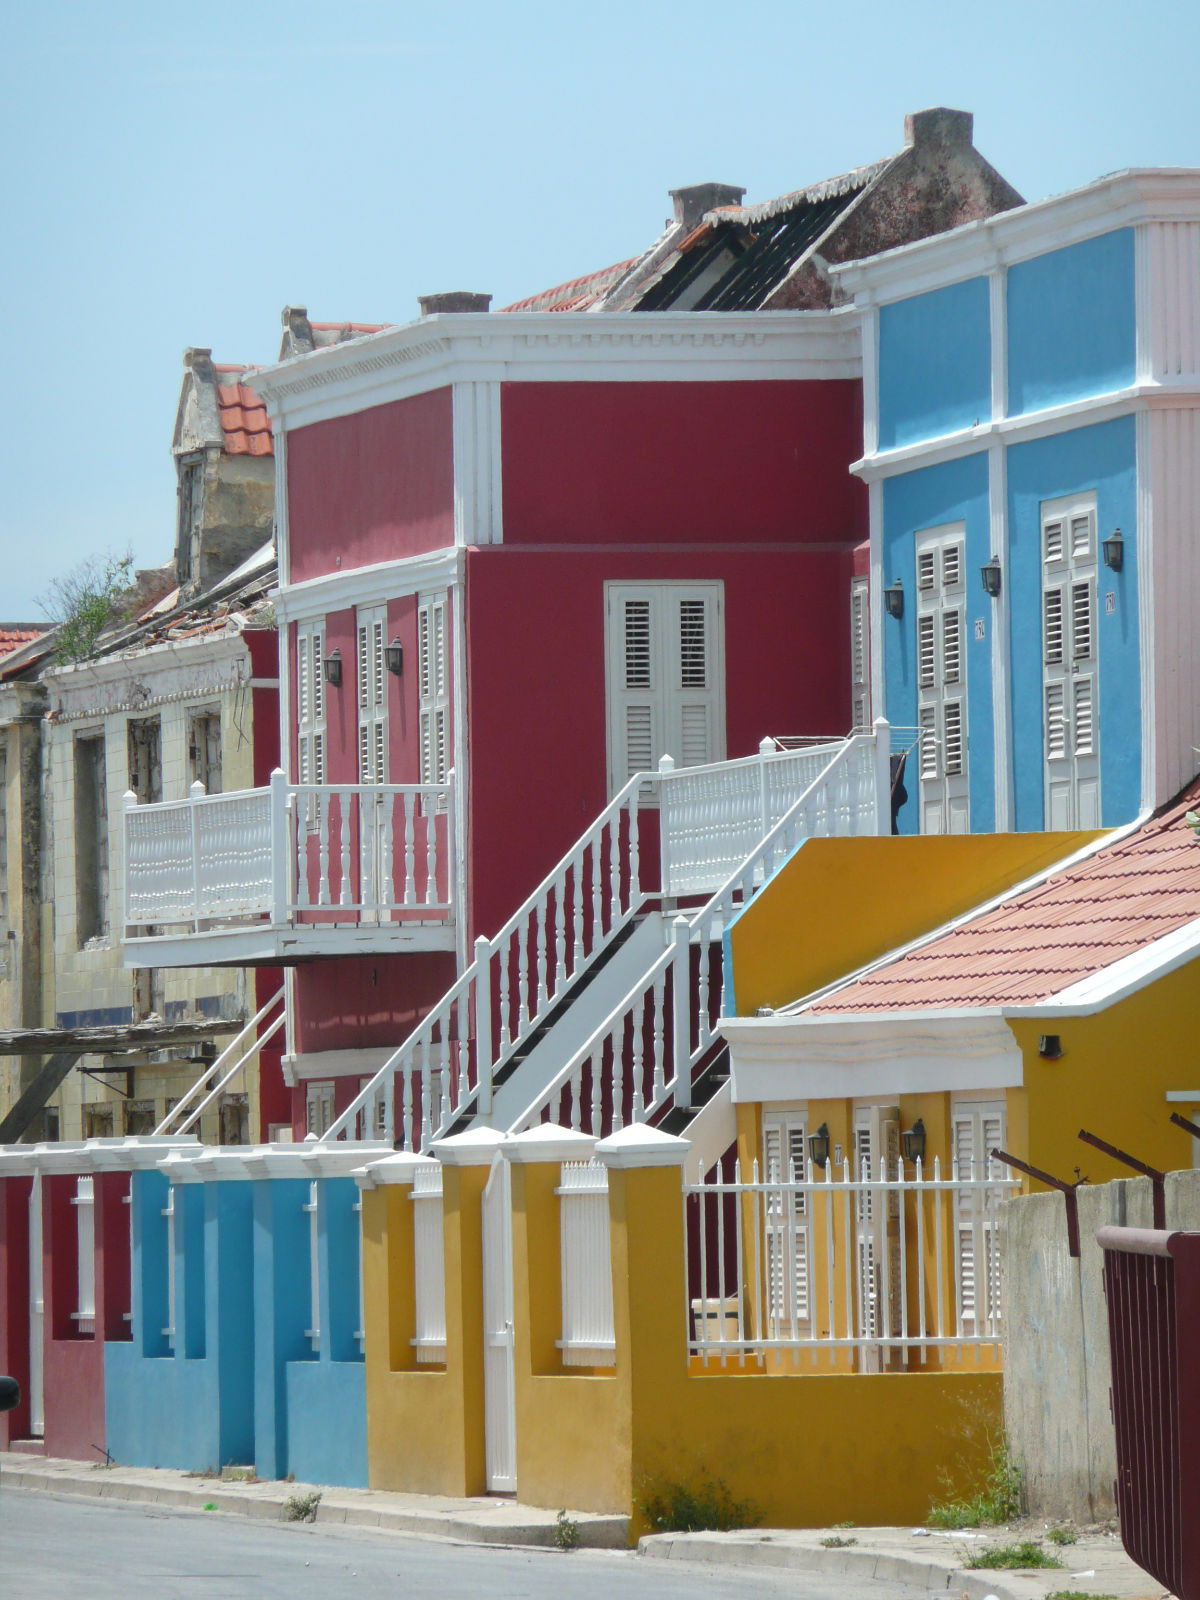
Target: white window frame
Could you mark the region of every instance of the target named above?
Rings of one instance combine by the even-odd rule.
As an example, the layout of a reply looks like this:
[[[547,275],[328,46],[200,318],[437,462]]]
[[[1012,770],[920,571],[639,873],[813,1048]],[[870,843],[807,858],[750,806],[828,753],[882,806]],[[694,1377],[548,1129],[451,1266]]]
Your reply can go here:
[[[1099,544],[1096,493],[1090,493],[1041,502],[1039,521],[1040,542],[1044,800],[1044,825],[1048,831],[1100,827],[1098,562]]]
[[[80,1335],[94,1335],[96,1314],[95,1293],[95,1234],[94,1179],[89,1174],[77,1177],[75,1194],[71,1199],[71,1204],[76,1207],[77,1274],[77,1309],[71,1314]]]
[[[968,694],[967,683],[966,528],[962,521],[919,531],[915,536],[916,586],[914,661],[917,693],[918,744],[917,749],[921,832],[939,834],[969,832]]]
[[[671,755],[677,768],[708,764],[726,759],[725,700],[724,585],[719,581],[677,584],[657,583],[634,584],[613,582],[605,584],[605,633],[608,789],[610,798],[622,789],[636,770],[655,770],[662,755]],[[630,682],[630,640],[628,622],[630,604],[644,606],[647,625],[644,680]],[[683,605],[703,607],[703,683],[693,681],[697,663],[684,636]]]

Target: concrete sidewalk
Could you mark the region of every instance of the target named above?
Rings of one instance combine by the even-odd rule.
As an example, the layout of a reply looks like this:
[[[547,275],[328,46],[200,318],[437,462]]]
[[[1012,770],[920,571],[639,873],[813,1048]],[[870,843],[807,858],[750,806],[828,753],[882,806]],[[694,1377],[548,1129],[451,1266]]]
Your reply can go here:
[[[1161,1588],[1127,1557],[1115,1533],[1081,1531],[1076,1543],[1060,1547],[1044,1541],[1044,1549],[1063,1561],[1062,1569],[1029,1571],[969,1570],[962,1565],[974,1550],[1039,1536],[1041,1526],[1025,1524],[977,1533],[901,1528],[777,1530],[657,1535],[641,1539],[638,1552],[645,1558],[704,1562],[734,1567],[768,1567],[878,1579],[925,1588],[932,1596],[951,1596],[955,1600],[1041,1600],[1060,1591],[1128,1600],[1161,1600]],[[0,1489],[5,1487],[223,1513],[275,1521],[295,1520],[308,1509],[317,1523],[445,1538],[465,1543],[554,1546],[558,1513],[491,1496],[459,1499],[295,1483],[194,1476],[175,1469],[128,1468],[0,1452]],[[625,1549],[628,1536],[627,1518],[571,1511],[583,1548]],[[849,1541],[838,1549],[821,1544],[830,1537]]]
[[[1044,1530],[1041,1524],[1023,1524],[972,1533],[922,1529],[852,1527],[838,1530],[751,1530],[727,1533],[663,1534],[639,1541],[643,1556],[743,1566],[774,1567],[884,1580],[927,1588],[933,1595],[974,1600],[1042,1600],[1055,1593],[1114,1596],[1121,1600],[1161,1600],[1163,1589],[1127,1556],[1116,1533],[1080,1532],[1076,1543],[1059,1547],[1043,1539],[1041,1548],[1062,1561],[1062,1569],[966,1569],[962,1563],[984,1548],[1036,1539]],[[835,1538],[848,1541],[842,1548],[827,1548],[821,1541]]]

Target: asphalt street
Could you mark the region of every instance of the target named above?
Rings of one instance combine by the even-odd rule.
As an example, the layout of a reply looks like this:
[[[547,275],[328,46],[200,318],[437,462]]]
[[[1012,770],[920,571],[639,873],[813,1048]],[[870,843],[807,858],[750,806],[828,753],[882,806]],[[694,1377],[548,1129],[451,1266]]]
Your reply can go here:
[[[674,1561],[646,1561],[632,1553],[498,1548],[300,1524],[289,1525],[6,1489],[0,1497],[0,1592],[6,1600],[220,1600],[432,1600],[603,1600],[720,1600],[733,1596],[756,1600],[930,1600],[926,1590],[881,1582],[787,1572],[765,1573]]]

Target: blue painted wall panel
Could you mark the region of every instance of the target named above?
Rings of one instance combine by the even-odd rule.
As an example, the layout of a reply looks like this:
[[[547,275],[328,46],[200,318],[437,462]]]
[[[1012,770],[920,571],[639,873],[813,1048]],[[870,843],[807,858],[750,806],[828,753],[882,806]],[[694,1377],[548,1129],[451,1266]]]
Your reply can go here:
[[[252,1186],[244,1181],[206,1182],[209,1238],[215,1228],[217,1250],[208,1250],[206,1266],[210,1304],[208,1322],[209,1351],[216,1354],[221,1415],[221,1463],[254,1461],[254,1361]]]
[[[1135,378],[1134,230],[1122,229],[1012,266],[1007,274],[1008,414],[1019,415],[1129,386]]]
[[[289,1469],[299,1481],[358,1487],[367,1487],[367,1457],[365,1365],[360,1361],[293,1362],[287,1366],[287,1403],[289,1419]]]
[[[880,312],[879,345],[879,447],[885,449],[929,439],[991,420],[989,287],[986,277],[976,279],[884,306]]]
[[[304,1178],[254,1182],[254,1275],[255,1465],[260,1477],[285,1477],[288,1471],[289,1412],[286,1377],[287,1362],[315,1359],[306,1333],[311,1324],[311,1278],[309,1264],[310,1217],[304,1208],[309,1198],[309,1183]]]
[[[991,640],[994,606],[983,590],[979,570],[991,555],[987,454],[981,453],[886,480],[883,497],[883,582],[888,586],[898,577],[904,586],[904,615],[899,620],[884,616],[885,717],[911,742],[917,719],[915,533],[955,521],[965,523],[968,732],[968,764],[971,832],[990,832],[995,826],[994,728],[991,674]],[[898,832],[911,834],[919,831],[919,788],[914,751],[904,772],[908,798],[897,816]],[[983,622],[983,638],[976,639],[976,622]]]
[[[1093,490],[1096,494],[1098,538],[1102,539],[1119,525],[1125,537],[1125,563],[1120,575],[1100,564],[1098,570],[1099,737],[1102,823],[1110,828],[1135,818],[1140,804],[1141,715],[1137,585],[1135,420],[1132,416],[1015,446],[1008,450],[1009,550],[1016,827],[1020,832],[1044,827],[1044,745],[1042,695],[1041,580],[1041,506],[1044,501]],[[1113,594],[1113,612],[1107,610],[1106,595]]]

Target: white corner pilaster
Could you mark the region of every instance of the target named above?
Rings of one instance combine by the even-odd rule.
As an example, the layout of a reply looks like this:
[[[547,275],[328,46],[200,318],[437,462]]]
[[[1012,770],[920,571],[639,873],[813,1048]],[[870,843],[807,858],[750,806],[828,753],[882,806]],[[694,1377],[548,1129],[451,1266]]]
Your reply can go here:
[[[999,422],[1007,416],[1008,391],[1007,352],[1007,268],[998,266],[989,273],[991,414],[992,422]]]
[[[453,466],[455,541],[457,546],[501,543],[500,384],[494,381],[462,381],[452,384],[453,430]]]
[[[991,603],[991,685],[993,712],[995,832],[1010,832],[1014,824],[1014,795],[1011,684],[1011,585],[1007,507],[1007,453],[1003,444],[997,441],[988,450],[990,551],[999,558],[1002,576],[1000,596]]]
[[[887,706],[885,699],[885,683],[883,590],[888,580],[883,571],[883,479],[874,479],[868,485],[870,559],[869,572],[870,685],[872,716],[894,720],[894,709]]]

